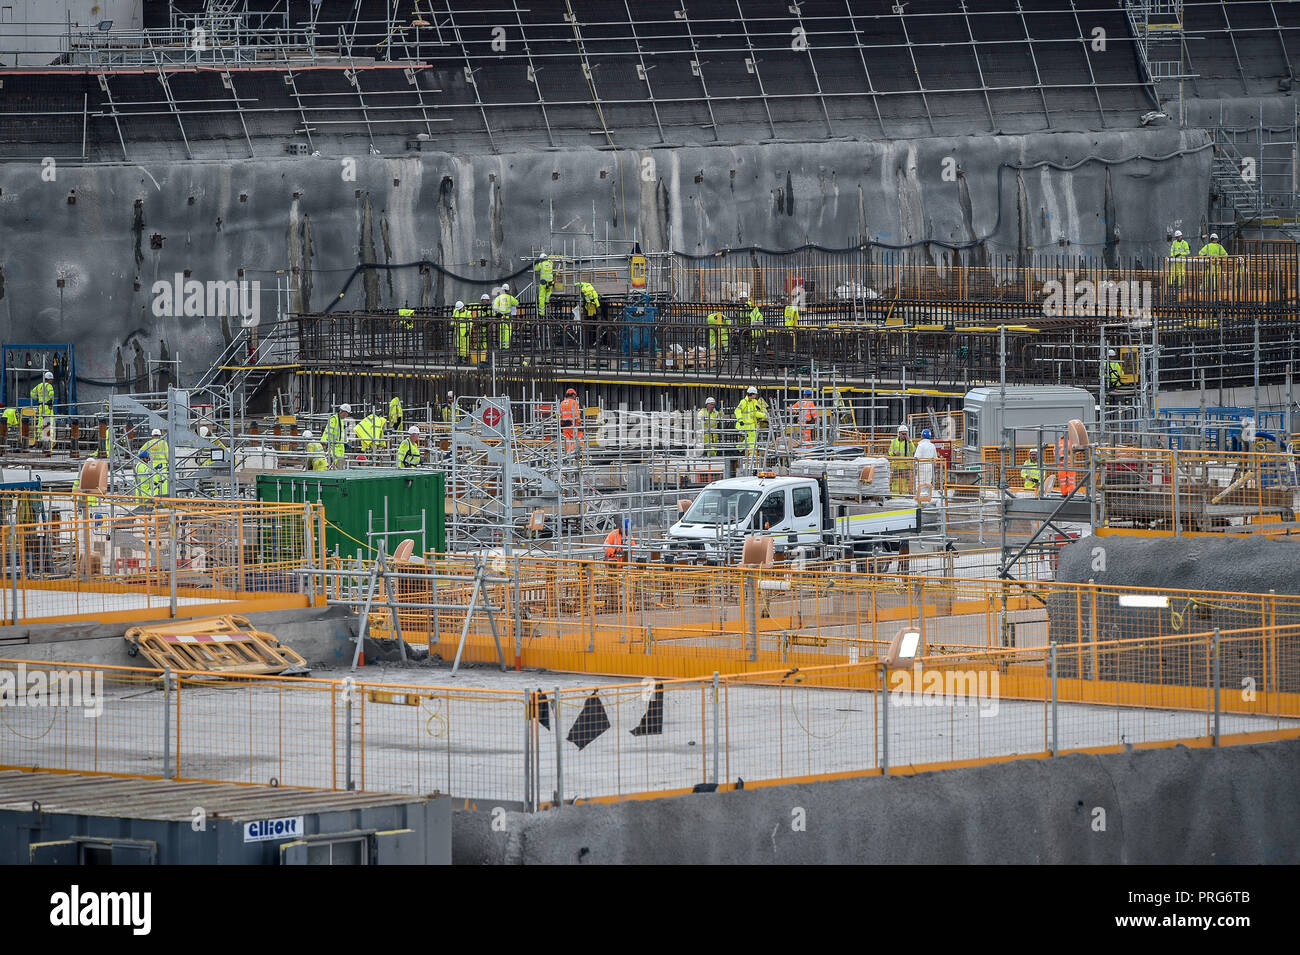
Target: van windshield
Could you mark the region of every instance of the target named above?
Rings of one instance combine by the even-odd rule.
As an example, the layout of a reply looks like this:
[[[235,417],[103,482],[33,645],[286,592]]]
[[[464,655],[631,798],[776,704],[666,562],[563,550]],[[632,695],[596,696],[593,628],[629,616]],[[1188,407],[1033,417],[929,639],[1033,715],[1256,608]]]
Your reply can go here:
[[[681,520],[686,523],[720,524],[735,521],[742,521],[746,518],[759,496],[760,492],[752,489],[711,487],[702,492]]]

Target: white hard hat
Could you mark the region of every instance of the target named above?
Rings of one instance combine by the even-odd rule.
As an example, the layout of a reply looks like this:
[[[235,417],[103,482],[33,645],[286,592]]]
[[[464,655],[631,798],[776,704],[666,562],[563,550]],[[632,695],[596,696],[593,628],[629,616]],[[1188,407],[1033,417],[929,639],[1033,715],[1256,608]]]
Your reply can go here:
[[[51,371],[46,371],[43,376],[44,380],[53,380],[54,376]]]
[[[1209,238],[1213,241],[1218,241],[1219,237],[1217,233],[1212,233]]]
[[[458,300],[455,304],[455,309],[463,309],[465,306],[463,301]]]
[[[501,286],[501,291],[504,293],[510,291],[510,286],[508,282],[503,282]]]
[[[705,400],[705,404],[712,404],[716,403],[714,396],[708,396]]]
[[[314,436],[314,432],[310,430],[305,430],[301,436],[306,440],[311,440]]]
[[[412,436],[418,436],[420,432],[418,427],[413,425],[408,429],[408,434]]]
[[[905,433],[909,430],[906,425],[900,425],[897,430],[898,433]]]
[[[339,410],[346,413],[351,413],[352,409],[350,404],[344,403],[339,405]]]
[[[1030,456],[1037,456],[1038,452],[1037,448],[1030,448],[1028,452]]]
[[[747,390],[747,394],[752,394],[756,395],[758,392],[756,386],[750,386]]]
[[[547,254],[545,250],[541,250],[539,253],[539,257],[542,258],[546,258]]]
[[[1113,358],[1116,356],[1116,352],[1112,349],[1108,349],[1108,357]]]
[[[1182,237],[1183,233],[1179,230],[1175,230],[1173,234],[1174,234],[1175,239],[1176,238]]]
[[[208,427],[202,426],[199,430],[199,437],[207,437],[210,433]]]
[[[480,297],[480,301],[490,301],[490,295],[487,293],[483,293]]]
[[[161,436],[161,432],[158,428],[154,428],[151,432],[151,437],[157,437]]]
[[[450,390],[446,393],[446,397],[451,398],[455,397],[454,396],[454,392]]]

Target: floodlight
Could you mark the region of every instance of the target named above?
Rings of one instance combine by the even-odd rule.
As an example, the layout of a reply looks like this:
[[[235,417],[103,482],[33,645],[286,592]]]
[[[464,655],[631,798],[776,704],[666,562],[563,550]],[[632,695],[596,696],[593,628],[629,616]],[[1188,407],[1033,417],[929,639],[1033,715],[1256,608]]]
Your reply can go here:
[[[919,630],[912,628],[905,628],[897,633],[891,643],[886,659],[887,666],[894,667],[901,662],[908,663],[916,657],[921,645],[922,636]]]

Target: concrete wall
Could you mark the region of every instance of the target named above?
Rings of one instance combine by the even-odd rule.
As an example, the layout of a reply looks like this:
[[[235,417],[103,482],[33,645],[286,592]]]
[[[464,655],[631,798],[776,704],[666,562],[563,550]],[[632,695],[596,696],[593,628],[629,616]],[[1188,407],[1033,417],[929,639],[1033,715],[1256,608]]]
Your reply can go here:
[[[0,658],[126,666],[149,666],[144,657],[129,657],[124,634],[138,623],[99,624],[73,623],[0,627]],[[353,627],[356,616],[341,607],[323,607],[244,614],[255,628],[272,634],[305,657],[309,665],[338,667],[350,664],[353,652]]]
[[[1292,823],[1300,809],[1300,740],[1212,749],[1168,749],[1032,760],[908,777],[879,777],[604,805],[582,805],[536,814],[504,813],[505,831],[493,831],[490,811],[458,811],[453,818],[453,861],[462,864],[544,864],[961,863],[1294,864],[1300,861],[1300,830]],[[794,831],[802,816],[805,831]]]
[[[869,142],[768,143],[651,150],[526,151],[494,155],[426,153],[398,157],[321,158],[55,167],[51,172],[34,162],[0,164],[0,231],[22,239],[0,247],[0,320],[10,340],[76,342],[82,399],[96,395],[86,382],[124,380],[163,350],[182,359],[181,385],[203,372],[222,346],[234,320],[212,315],[166,318],[155,313],[155,281],[207,281],[261,281],[260,321],[270,321],[276,310],[275,284],[298,275],[290,306],[317,311],[334,301],[347,274],[358,262],[403,263],[428,258],[465,277],[489,279],[521,269],[533,249],[556,244],[551,229],[639,239],[645,249],[695,253],[750,244],[781,250],[810,242],[839,247],[864,238],[893,245],[927,241],[975,245],[968,260],[996,253],[1143,255],[1162,250],[1166,228],[1202,221],[1206,213],[1210,157],[1204,132],[1152,129]],[[354,282],[342,306],[371,307],[449,303],[471,290],[465,284],[409,270],[370,273]],[[918,252],[920,259],[944,260],[951,254],[933,245]],[[944,180],[944,159],[952,157],[960,175]],[[1069,167],[1004,168],[1045,161]]]

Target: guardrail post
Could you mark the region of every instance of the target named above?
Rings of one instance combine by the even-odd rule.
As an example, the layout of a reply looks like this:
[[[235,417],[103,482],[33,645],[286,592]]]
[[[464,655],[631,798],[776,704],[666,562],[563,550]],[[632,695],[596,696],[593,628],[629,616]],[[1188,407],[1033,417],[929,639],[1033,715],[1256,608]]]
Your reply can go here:
[[[515,670],[521,669],[522,646],[523,629],[522,624],[521,576],[521,557],[516,553],[514,560],[513,613],[513,623],[515,643]]]
[[[343,689],[345,696],[345,721],[346,725],[345,740],[345,787],[348,792],[354,790],[353,769],[353,756],[352,752],[353,740],[352,716],[354,684],[348,678],[343,685]]]
[[[751,642],[749,660],[756,662],[759,643],[757,571],[748,571],[742,581],[742,594],[748,591],[747,601],[749,614],[749,638]]]
[[[178,606],[177,593],[177,541],[176,536],[177,524],[175,511],[170,511],[169,516],[169,613],[171,618],[176,618]]]
[[[713,697],[712,701],[713,717],[712,763],[712,782],[717,786],[720,782],[720,680],[718,671],[713,672]]]
[[[1213,745],[1217,747],[1221,742],[1220,734],[1221,726],[1221,702],[1220,698],[1221,684],[1221,658],[1220,629],[1216,627],[1213,634],[1212,643],[1213,669]]]
[[[163,779],[172,779],[171,762],[170,729],[171,671],[168,667],[164,672],[163,678],[164,682],[163,743]]]
[[[882,705],[880,762],[882,775],[889,775],[889,725],[888,721],[889,703],[888,662],[881,660],[881,691],[878,695]]]
[[[1050,754],[1054,756],[1058,755],[1059,731],[1058,685],[1058,644],[1054,638],[1049,645],[1050,682],[1051,686],[1050,741]]]
[[[522,722],[524,734],[523,757],[523,803],[525,812],[531,812],[533,807],[532,794],[532,764],[533,760],[532,741],[532,726],[535,698],[531,690],[523,689],[524,718]]]
[[[308,573],[306,577],[308,595],[310,604],[315,605],[316,587],[315,566],[312,527],[311,505],[304,501],[303,530],[304,553],[306,560],[306,569]]]
[[[562,749],[563,739],[561,731],[561,711],[560,688],[555,685],[552,701],[552,712],[551,717],[556,753],[554,807],[562,806],[563,800]]]
[[[18,588],[19,566],[17,524],[17,505],[15,504],[14,510],[9,531],[9,546],[11,586],[11,623],[16,625],[18,621]]]
[[[1171,452],[1171,470],[1173,516],[1174,536],[1181,536],[1180,517],[1180,502],[1178,472],[1178,456],[1176,452]]]

